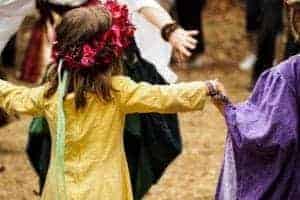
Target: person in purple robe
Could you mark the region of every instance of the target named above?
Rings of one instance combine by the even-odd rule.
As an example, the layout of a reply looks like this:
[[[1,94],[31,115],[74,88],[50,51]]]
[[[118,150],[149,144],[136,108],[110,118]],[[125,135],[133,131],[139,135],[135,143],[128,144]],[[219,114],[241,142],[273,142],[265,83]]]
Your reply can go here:
[[[246,102],[236,105],[227,104],[225,107],[225,117],[228,128],[228,133],[225,151],[225,158],[219,181],[216,195],[216,199],[221,200],[231,200],[240,199],[244,200],[269,199],[291,199],[295,200],[300,199],[300,167],[299,124],[300,86],[299,82],[300,78],[300,55],[297,55],[263,73],[258,81],[254,90],[251,96]]]
[[[299,129],[300,109],[300,54],[297,55],[266,71],[259,78],[251,96],[248,100],[237,105],[233,105],[228,102],[224,107],[224,114],[228,129],[224,160],[215,197],[216,200],[300,200],[300,133]],[[296,25],[299,23],[290,23]]]

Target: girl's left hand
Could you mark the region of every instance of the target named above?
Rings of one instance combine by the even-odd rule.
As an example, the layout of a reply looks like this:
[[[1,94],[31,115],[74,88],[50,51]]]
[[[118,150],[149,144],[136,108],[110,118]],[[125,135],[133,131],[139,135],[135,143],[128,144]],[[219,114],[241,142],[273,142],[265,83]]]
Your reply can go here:
[[[225,112],[225,110],[224,110],[226,102],[224,102],[224,99],[220,99],[212,97],[212,102],[223,116],[224,116]],[[224,85],[220,82],[216,80],[215,80],[214,84],[215,84],[217,92],[224,97],[228,98],[227,95],[226,89],[225,89]],[[228,101],[230,100],[228,99],[227,99]]]
[[[190,31],[187,31],[181,28],[177,28],[170,36],[169,41],[172,46],[182,54],[187,57],[191,56],[191,54],[190,50],[196,49],[197,41],[194,37],[195,36],[198,34],[198,31],[194,30]]]

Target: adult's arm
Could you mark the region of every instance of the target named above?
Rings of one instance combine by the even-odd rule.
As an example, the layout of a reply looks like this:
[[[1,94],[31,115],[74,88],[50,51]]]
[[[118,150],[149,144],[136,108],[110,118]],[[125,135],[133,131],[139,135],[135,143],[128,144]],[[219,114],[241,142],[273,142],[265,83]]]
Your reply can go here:
[[[132,2],[134,9],[144,16],[148,21],[154,25],[160,30],[166,25],[175,22],[165,9],[161,7],[158,3],[153,0],[128,0],[128,2]],[[172,33],[169,39],[169,42],[173,47],[186,56],[190,56],[191,54],[189,50],[194,49],[196,46],[197,41],[192,37],[198,33],[198,31],[192,30],[187,31],[181,28],[178,28],[177,30]]]

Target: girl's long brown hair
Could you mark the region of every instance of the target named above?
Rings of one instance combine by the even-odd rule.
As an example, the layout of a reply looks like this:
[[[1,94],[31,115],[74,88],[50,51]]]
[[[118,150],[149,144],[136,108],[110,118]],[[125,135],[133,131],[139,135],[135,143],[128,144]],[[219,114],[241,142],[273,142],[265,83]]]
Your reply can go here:
[[[77,8],[67,12],[63,17],[61,22],[56,29],[58,50],[63,52],[72,51],[77,53],[81,53],[79,47],[84,43],[92,39],[97,34],[107,31],[111,25],[111,17],[109,12],[105,8],[98,6]],[[70,74],[68,93],[73,92],[75,93],[75,105],[77,109],[84,107],[86,104],[86,94],[89,92],[93,92],[101,99],[107,102],[112,100],[112,92],[113,90],[111,80],[112,75],[119,74],[121,73],[121,60],[115,60],[111,65],[103,66],[96,66],[86,69],[65,69],[63,66],[63,70],[68,70]],[[50,98],[56,91],[58,87],[58,75],[57,68],[55,65],[49,73],[47,81],[51,84],[45,95],[46,98]]]

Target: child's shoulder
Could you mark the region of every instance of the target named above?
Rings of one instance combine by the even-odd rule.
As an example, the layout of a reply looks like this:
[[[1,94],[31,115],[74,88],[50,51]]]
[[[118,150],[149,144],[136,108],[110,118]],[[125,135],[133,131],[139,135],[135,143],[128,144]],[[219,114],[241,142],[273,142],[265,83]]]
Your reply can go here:
[[[112,84],[113,88],[117,89],[121,89],[125,87],[128,87],[130,85],[135,84],[135,83],[130,77],[122,75],[117,75],[119,76],[113,76],[112,79]]]

